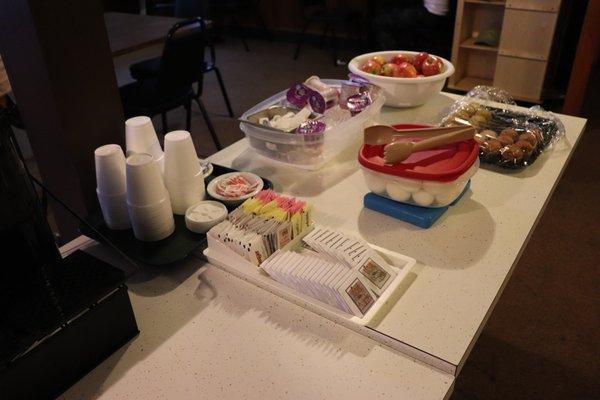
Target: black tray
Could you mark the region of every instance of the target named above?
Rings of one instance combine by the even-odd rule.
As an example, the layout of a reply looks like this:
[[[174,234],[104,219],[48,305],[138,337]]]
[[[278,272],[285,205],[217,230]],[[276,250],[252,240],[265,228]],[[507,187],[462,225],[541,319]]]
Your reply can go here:
[[[107,227],[102,217],[100,209],[85,218],[86,224],[82,223],[80,227],[81,233],[101,242],[106,241],[130,258],[135,261],[154,266],[164,266],[186,258],[191,252],[202,246],[206,246],[206,235],[192,232],[187,229],[185,223],[185,217],[180,215],[174,215],[175,225],[175,230],[173,234],[162,240],[154,242],[143,242],[136,239],[132,229],[122,230],[112,230]],[[213,163],[213,173],[204,179],[206,184],[216,177],[227,173],[239,171]],[[264,183],[263,189],[270,189],[274,186],[270,180],[262,178]],[[230,212],[235,206],[226,206]],[[211,199],[207,192],[207,199]],[[103,237],[97,234],[97,230]]]
[[[491,107],[485,107],[492,113],[491,124],[498,127],[515,127],[529,125],[534,125],[540,128],[542,132],[542,140],[532,153],[528,159],[517,163],[505,160],[500,155],[494,155],[486,154],[480,150],[480,160],[485,163],[496,165],[503,168],[510,169],[521,169],[533,163],[538,157],[543,152],[559,133],[559,125],[555,120],[538,116],[529,115],[509,110]]]

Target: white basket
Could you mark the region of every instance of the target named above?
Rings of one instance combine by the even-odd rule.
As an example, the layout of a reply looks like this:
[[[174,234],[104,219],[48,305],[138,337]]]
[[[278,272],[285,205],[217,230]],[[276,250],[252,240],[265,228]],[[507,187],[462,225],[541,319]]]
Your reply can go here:
[[[361,70],[360,66],[374,56],[378,55],[388,59],[397,54],[404,54],[414,56],[418,52],[399,50],[393,51],[383,51],[370,53],[357,56],[348,63],[349,71],[380,87],[386,97],[385,106],[404,108],[402,107],[414,107],[424,104],[443,89],[446,79],[453,74],[455,70],[453,65],[447,60],[441,58],[444,65],[444,71],[439,74],[431,76],[412,78],[390,77],[371,74]]]
[[[390,300],[416,262],[416,260],[398,253],[370,244],[370,246],[391,264],[397,271],[397,275],[384,292],[375,302],[363,317],[354,316],[274,280],[261,269],[245,259],[211,236],[207,235],[208,247],[203,253],[210,263],[244,280],[252,283],[306,309],[310,310],[337,323],[344,325],[350,328],[367,326],[375,318],[382,318],[394,304]],[[312,229],[308,230],[285,246],[283,250],[291,250],[300,245],[302,237]]]

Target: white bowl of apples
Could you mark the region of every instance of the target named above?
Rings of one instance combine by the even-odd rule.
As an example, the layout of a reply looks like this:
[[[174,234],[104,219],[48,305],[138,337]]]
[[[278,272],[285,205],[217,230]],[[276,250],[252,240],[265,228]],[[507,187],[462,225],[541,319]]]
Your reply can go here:
[[[436,94],[441,91],[447,78],[453,74],[455,70],[453,65],[448,60],[423,52],[418,52],[398,50],[394,51],[383,51],[364,54],[353,58],[348,65],[351,72],[382,88],[386,99],[385,105],[393,107],[411,107],[421,105],[425,103]]]

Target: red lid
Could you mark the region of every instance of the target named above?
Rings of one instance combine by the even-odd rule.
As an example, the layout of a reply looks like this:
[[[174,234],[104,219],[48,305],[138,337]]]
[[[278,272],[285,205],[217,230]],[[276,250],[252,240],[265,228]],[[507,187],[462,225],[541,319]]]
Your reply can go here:
[[[479,151],[477,143],[473,140],[469,140],[452,144],[431,150],[420,151],[412,154],[409,158],[402,162],[393,165],[385,163],[383,159],[383,149],[385,145],[363,145],[360,150],[358,159],[361,165],[368,169],[392,175],[414,179],[444,181],[451,181],[455,180],[469,169],[477,159]],[[397,129],[411,129],[428,127],[427,125],[407,124],[397,124],[392,126]],[[414,138],[408,137],[399,139],[403,141],[419,141],[423,138]]]

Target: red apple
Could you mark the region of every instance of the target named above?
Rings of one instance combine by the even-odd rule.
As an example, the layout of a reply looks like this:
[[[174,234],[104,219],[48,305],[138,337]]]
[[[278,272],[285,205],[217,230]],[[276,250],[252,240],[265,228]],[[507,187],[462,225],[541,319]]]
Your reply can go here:
[[[392,77],[390,76],[394,76],[394,72],[397,66],[396,64],[392,63],[387,63],[383,65],[380,72],[380,75]]]
[[[420,52],[414,56],[413,63],[412,63],[418,71],[421,71],[421,67],[423,62],[429,57],[429,54],[426,52]]]
[[[413,57],[409,55],[405,54],[398,54],[394,56],[393,55],[391,62],[396,64],[400,64],[403,62],[413,63]]]
[[[394,72],[394,77],[413,78],[417,76],[417,71],[415,67],[411,64],[407,62],[404,62],[400,64],[397,64],[395,69]]]
[[[440,73],[443,64],[442,63],[438,58],[432,56],[428,56],[423,62],[421,68],[423,75],[428,76],[436,75]]]
[[[368,60],[361,68],[363,71],[368,73],[375,74],[379,74],[381,69],[381,64],[380,64],[373,60]]]
[[[377,55],[370,58],[374,61],[381,65],[383,65],[387,62],[386,61],[384,57],[380,55]]]

